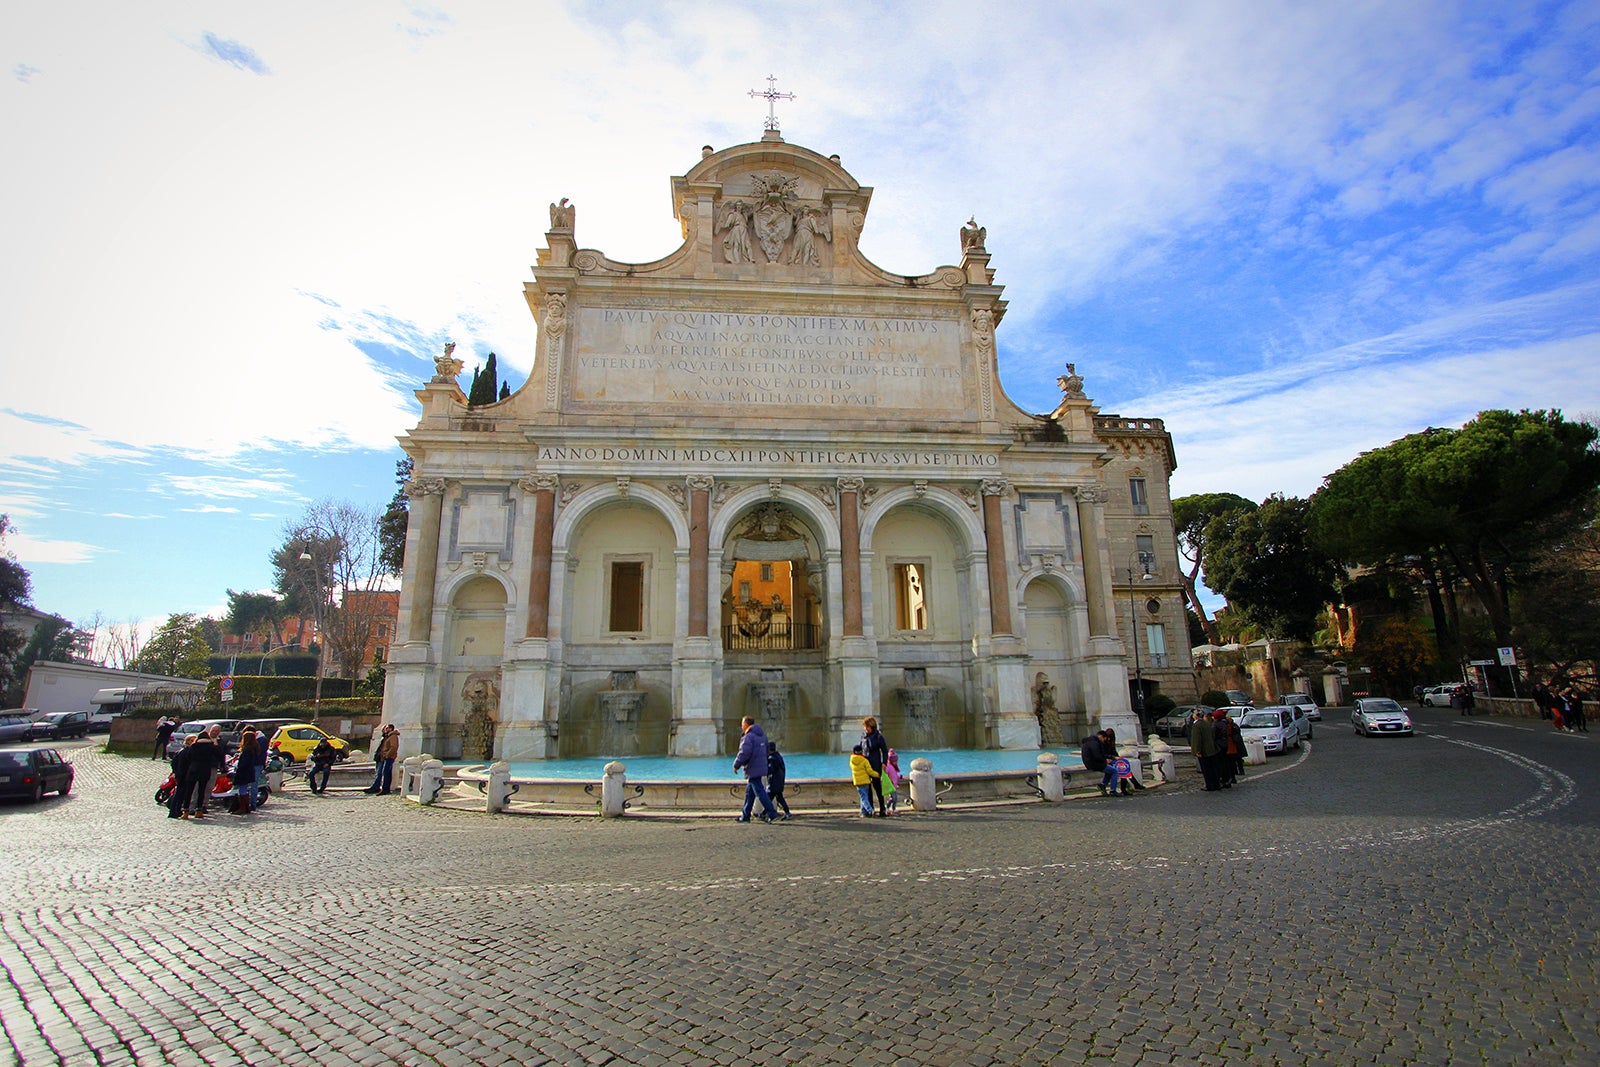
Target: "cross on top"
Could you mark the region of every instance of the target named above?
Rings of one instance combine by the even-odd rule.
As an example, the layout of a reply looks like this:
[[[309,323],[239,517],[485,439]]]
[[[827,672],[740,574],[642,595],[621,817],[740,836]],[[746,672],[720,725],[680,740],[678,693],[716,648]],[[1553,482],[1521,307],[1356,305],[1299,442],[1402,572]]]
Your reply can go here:
[[[765,122],[764,129],[770,131],[779,131],[779,123],[775,113],[775,102],[779,99],[791,100],[796,98],[794,93],[777,92],[775,85],[776,81],[775,76],[768,75],[768,87],[765,91],[755,90],[749,91],[749,96],[766,98],[769,103],[769,115]]]

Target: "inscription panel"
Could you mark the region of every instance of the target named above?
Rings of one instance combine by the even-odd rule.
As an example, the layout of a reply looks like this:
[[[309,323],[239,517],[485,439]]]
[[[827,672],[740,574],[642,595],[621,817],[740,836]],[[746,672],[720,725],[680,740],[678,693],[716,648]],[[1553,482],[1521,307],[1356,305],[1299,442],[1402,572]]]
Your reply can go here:
[[[959,417],[970,410],[958,320],[858,315],[789,315],[626,307],[581,308],[577,341],[569,373],[570,397],[574,402],[635,403],[682,409],[742,407],[779,408],[834,409],[845,414],[888,413],[902,408],[922,418]]]

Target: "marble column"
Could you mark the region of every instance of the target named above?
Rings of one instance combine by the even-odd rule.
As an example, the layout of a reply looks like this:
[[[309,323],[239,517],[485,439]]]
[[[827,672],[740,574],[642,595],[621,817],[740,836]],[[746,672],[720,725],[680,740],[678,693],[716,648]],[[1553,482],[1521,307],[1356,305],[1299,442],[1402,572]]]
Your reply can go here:
[[[524,489],[532,489],[533,505],[533,539],[531,553],[531,566],[528,589],[528,614],[526,635],[531,638],[548,638],[548,631],[555,500],[558,479],[553,475],[536,475],[524,480]]]
[[[1108,581],[1109,551],[1105,530],[1104,513],[1107,489],[1100,485],[1077,486],[1075,492],[1086,602],[1091,636],[1108,636],[1116,633],[1109,616],[1110,597]]]
[[[1109,537],[1106,530],[1104,508],[1109,493],[1102,484],[1075,487],[1080,532],[1084,586],[1089,628],[1087,647],[1083,650],[1085,699],[1092,723],[1112,727],[1120,738],[1137,738],[1140,727],[1139,721],[1132,711],[1128,680],[1131,674],[1127,660],[1127,650],[1117,632],[1113,595]]]
[[[710,522],[710,499],[715,480],[708,475],[689,475],[687,480],[689,519],[688,585],[685,630],[674,645],[674,718],[669,752],[677,756],[706,756],[718,753],[719,743],[715,717],[718,709],[717,690],[720,667],[720,632],[714,640],[709,626]]]
[[[709,510],[713,478],[705,475],[696,475],[688,477],[690,537],[688,628],[690,637],[709,637],[708,611],[709,593],[708,583],[709,535],[710,531]]]
[[[991,630],[996,635],[1013,633],[1012,627],[1010,589],[1000,500],[1008,485],[1000,479],[987,479],[982,482],[983,514],[987,559],[987,572],[990,600]]]
[[[838,479],[841,546],[841,590],[843,601],[843,636],[848,637],[863,635],[862,589],[860,559],[860,536],[858,503],[859,495],[864,483],[862,478],[847,477]]]
[[[406,493],[413,503],[408,533],[414,533],[415,563],[407,575],[411,588],[410,614],[407,620],[406,641],[427,643],[431,637],[443,496],[445,485],[444,479],[418,478],[406,483]]]

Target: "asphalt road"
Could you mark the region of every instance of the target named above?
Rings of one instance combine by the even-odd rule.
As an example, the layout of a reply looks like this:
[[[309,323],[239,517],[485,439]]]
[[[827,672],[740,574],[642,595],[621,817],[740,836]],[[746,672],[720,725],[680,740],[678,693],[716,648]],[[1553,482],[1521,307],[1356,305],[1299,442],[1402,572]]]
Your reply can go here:
[[[1195,780],[1137,796],[864,820],[830,815],[770,826],[721,820],[584,820],[462,813],[351,793],[317,798],[294,786],[254,817],[170,822],[152,800],[158,765],[75,748],[79,782],[69,799],[0,804],[0,1064],[541,1064],[758,1065],[1581,1064],[1600,1063],[1600,993],[1592,879],[1600,866],[1600,781],[1589,736],[1556,735],[1540,722],[1460,716],[1423,710],[1415,739],[1354,737],[1342,712],[1331,712],[1304,753],[1275,757],[1232,791],[1203,793]]]

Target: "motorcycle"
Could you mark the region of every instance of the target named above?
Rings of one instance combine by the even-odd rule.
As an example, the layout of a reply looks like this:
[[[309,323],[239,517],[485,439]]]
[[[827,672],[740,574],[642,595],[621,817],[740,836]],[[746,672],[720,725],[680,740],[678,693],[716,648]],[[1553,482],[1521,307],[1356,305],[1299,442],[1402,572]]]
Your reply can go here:
[[[210,794],[210,801],[220,803],[236,796],[238,792],[232,777],[237,765],[237,757],[230,757],[225,763],[224,770],[217,775]],[[178,786],[177,775],[169,773],[168,777],[155,792],[155,801],[158,805],[167,806]],[[265,780],[258,779],[253,783],[256,788],[253,808],[259,808],[271,797],[271,790]]]

